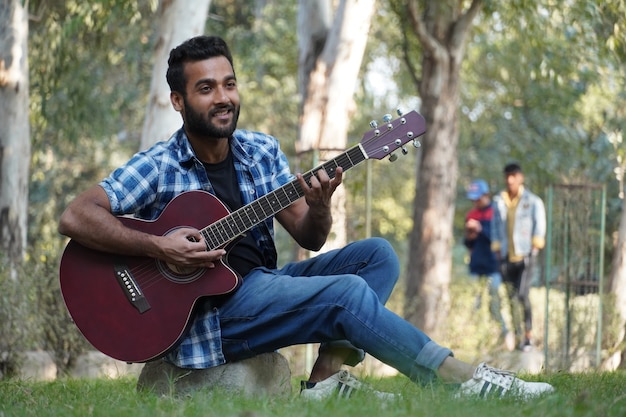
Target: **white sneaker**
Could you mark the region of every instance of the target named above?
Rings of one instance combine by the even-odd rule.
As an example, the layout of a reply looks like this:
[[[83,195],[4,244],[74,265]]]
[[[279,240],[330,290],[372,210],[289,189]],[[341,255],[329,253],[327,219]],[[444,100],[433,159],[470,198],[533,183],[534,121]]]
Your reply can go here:
[[[523,399],[528,399],[546,393],[554,392],[554,387],[548,383],[538,382],[527,382],[515,377],[512,372],[505,371],[487,366],[485,363],[481,363],[476,369],[472,378],[461,385],[456,396],[477,396],[482,398],[497,397],[501,397],[508,393],[508,395],[518,396]]]
[[[359,381],[346,370],[341,370],[322,381],[315,383],[305,381],[301,381],[301,388],[300,395],[306,399],[321,400],[335,396],[339,398],[348,398],[356,391],[363,391],[373,395],[382,400],[391,400],[401,398],[402,395],[378,391]]]

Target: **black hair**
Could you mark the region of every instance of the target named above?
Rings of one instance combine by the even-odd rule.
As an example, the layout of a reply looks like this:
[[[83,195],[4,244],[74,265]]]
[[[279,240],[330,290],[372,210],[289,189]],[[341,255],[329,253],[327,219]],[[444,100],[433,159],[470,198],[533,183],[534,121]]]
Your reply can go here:
[[[166,79],[171,91],[180,93],[185,95],[185,87],[186,81],[184,73],[184,65],[188,62],[200,61],[215,57],[223,56],[227,58],[234,70],[232,55],[227,44],[222,38],[215,36],[203,36],[192,37],[170,51],[168,62],[168,67],[166,75]]]
[[[521,167],[518,163],[513,162],[508,164],[504,167],[504,173],[507,175],[514,174],[522,172],[522,168]]]

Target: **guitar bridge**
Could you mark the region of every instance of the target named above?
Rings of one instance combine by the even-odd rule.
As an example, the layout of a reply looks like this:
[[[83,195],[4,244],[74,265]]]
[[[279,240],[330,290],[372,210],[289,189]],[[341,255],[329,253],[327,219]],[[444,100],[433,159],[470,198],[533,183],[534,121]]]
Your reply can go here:
[[[131,304],[141,313],[143,313],[150,309],[151,307],[137,283],[132,275],[124,265],[115,265],[114,268],[116,278],[122,290]]]

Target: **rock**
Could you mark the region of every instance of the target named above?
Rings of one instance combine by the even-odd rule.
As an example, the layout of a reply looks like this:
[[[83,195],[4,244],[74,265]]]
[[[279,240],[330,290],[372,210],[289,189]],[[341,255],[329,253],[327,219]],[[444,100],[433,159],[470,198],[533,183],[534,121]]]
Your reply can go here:
[[[56,379],[57,375],[57,367],[49,353],[45,351],[28,351],[24,353],[23,362],[19,370],[18,378],[23,380],[46,381],[51,381]]]
[[[141,368],[141,364],[128,364],[109,357],[102,353],[95,351],[90,351],[83,354],[78,357],[74,366],[70,371],[71,376],[77,378],[99,378],[103,377],[112,378],[116,378],[128,375],[139,375]]]
[[[237,362],[228,363],[217,367],[205,369],[189,369],[179,368],[163,360],[149,362],[145,364],[138,379],[137,390],[149,390],[159,395],[183,395],[199,389],[218,389],[238,392],[247,396],[276,395],[287,395],[291,393],[291,373],[287,360],[280,354],[275,352],[263,354]]]

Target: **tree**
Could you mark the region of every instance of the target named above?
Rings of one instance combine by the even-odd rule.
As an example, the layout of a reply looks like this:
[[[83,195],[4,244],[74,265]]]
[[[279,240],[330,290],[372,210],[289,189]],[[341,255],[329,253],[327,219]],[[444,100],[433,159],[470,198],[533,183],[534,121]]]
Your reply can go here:
[[[405,304],[405,317],[436,338],[441,335],[440,330],[450,308],[449,286],[451,274],[451,261],[452,225],[454,214],[457,175],[458,111],[461,66],[464,58],[467,39],[473,20],[482,8],[483,0],[473,0],[466,9],[463,2],[451,1],[424,1],[410,0],[406,6],[401,2],[393,2],[397,14],[406,24],[405,34],[413,34],[421,47],[422,54],[420,65],[416,65],[409,35],[405,39],[406,63],[417,85],[422,102],[421,110],[426,122],[427,129],[418,158],[414,210],[414,228],[410,236],[409,259]]]
[[[626,150],[623,146],[623,138],[621,130],[620,131],[610,132],[609,137],[615,148],[616,160],[616,175],[617,179],[620,184],[620,197],[622,201],[622,207],[617,236],[607,287],[607,292],[614,295],[614,302],[619,318],[618,322],[619,330],[614,345],[616,347],[623,344],[626,333],[626,221],[626,199],[624,195],[624,182],[626,174]],[[626,368],[626,348],[616,350],[619,356],[618,360],[621,368]]]
[[[182,125],[181,117],[172,107],[170,100],[170,90],[165,77],[170,50],[189,38],[203,33],[211,0],[160,0],[155,31],[157,35],[153,57],[154,63],[147,110],[145,116],[140,148],[146,149],[158,141],[165,140]]]
[[[619,197],[622,201],[618,232],[615,244],[607,288],[608,292],[614,295],[615,307],[619,317],[618,324],[620,329],[614,342],[618,349],[620,367],[626,370],[626,348],[623,343],[626,338],[626,195],[625,181],[626,177],[626,149],[623,139],[624,106],[620,106],[613,102],[603,109],[603,120],[606,124],[607,136],[614,149],[615,174],[619,187]],[[619,91],[623,92],[626,81],[624,77],[624,60],[626,60],[626,21],[624,17],[626,12],[626,4],[622,1],[607,1],[598,8],[598,14],[602,19],[594,26],[599,33],[599,39],[605,39],[603,51],[610,59],[611,66],[617,70]],[[623,103],[625,99],[623,93],[618,95]]]
[[[28,37],[28,21],[27,12],[19,0],[0,0],[0,127],[0,199],[0,236],[1,248],[13,265],[21,262],[26,247],[27,229],[29,169],[31,152],[30,137],[29,114]]]
[[[299,134],[296,149],[299,155],[309,153],[314,156],[308,159],[314,166],[331,159],[341,153],[346,147],[350,116],[354,110],[353,96],[368,37],[370,23],[374,10],[375,0],[340,0],[331,23],[331,2],[327,0],[300,0],[298,14],[298,37],[300,49],[299,62],[299,76],[302,99]],[[334,223],[332,234],[323,249],[327,250],[345,245],[347,240],[346,207],[346,190],[342,187],[334,193],[332,210]]]

